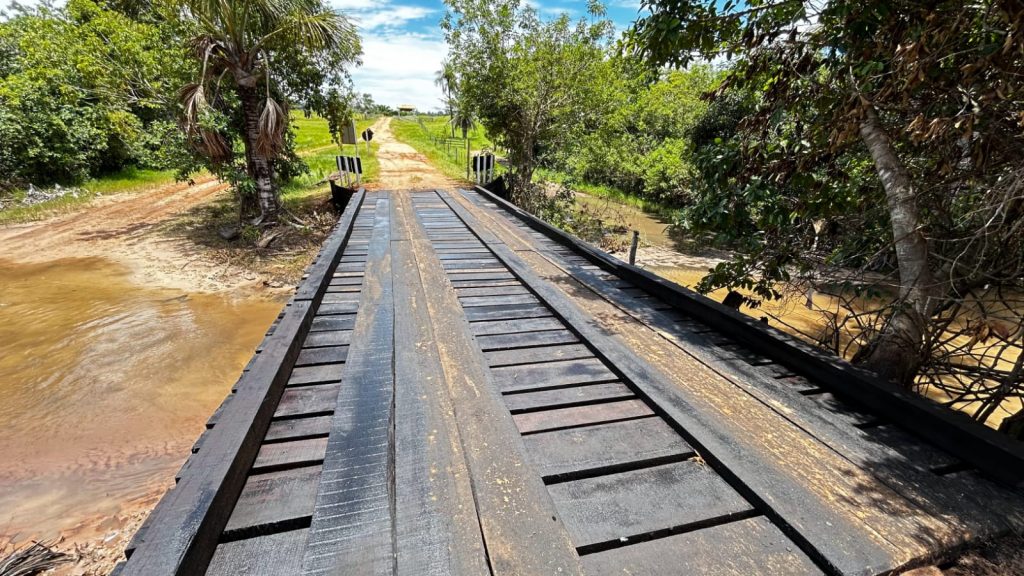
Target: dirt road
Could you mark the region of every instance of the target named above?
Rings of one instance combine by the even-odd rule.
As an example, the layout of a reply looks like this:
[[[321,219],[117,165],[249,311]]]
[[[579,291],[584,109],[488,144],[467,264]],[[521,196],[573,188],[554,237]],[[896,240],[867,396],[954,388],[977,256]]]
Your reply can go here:
[[[397,141],[391,130],[391,117],[379,119],[373,126],[374,138],[379,144],[377,157],[380,165],[380,175],[373,188],[385,190],[409,190],[453,187],[459,183],[446,176],[430,164],[426,157],[407,144]]]

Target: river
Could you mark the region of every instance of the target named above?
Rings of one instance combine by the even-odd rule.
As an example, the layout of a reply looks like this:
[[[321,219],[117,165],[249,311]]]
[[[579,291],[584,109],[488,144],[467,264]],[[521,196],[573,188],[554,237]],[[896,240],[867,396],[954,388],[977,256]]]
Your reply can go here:
[[[92,535],[117,534],[133,516],[143,516],[171,481],[208,418],[227,393],[283,304],[258,298],[237,299],[228,294],[205,294],[143,287],[132,283],[127,269],[109,260],[90,257],[26,264],[0,260],[0,455],[0,535],[20,540],[65,535],[74,540]]]

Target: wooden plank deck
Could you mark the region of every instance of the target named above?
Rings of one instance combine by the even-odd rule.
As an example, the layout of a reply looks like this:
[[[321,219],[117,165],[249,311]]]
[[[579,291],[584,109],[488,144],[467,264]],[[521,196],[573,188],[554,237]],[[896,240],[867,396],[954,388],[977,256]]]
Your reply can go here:
[[[136,575],[459,574],[885,574],[940,559],[968,544],[1024,527],[1024,502],[1018,489],[990,481],[970,464],[898,427],[901,423],[844,397],[839,388],[716,326],[630,276],[607,271],[586,251],[559,241],[483,192],[363,192],[354,197],[302,284],[182,469],[178,485],[167,494],[133,540],[119,573]]]

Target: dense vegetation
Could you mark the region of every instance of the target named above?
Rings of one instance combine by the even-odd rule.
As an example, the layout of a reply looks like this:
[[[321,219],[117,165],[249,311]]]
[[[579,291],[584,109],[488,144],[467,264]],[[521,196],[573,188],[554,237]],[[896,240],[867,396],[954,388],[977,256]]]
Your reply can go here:
[[[335,139],[356,110],[369,113],[381,110],[369,96],[350,92],[346,69],[358,62],[359,39],[350,21],[318,0],[294,0],[213,2],[168,0],[155,2],[72,0],[60,8],[46,2],[31,10],[14,6],[0,25],[0,200],[23,197],[26,186],[72,185],[113,173],[151,175],[150,170],[172,170],[183,180],[205,170],[233,184],[241,215],[271,226],[277,219],[281,187],[311,169],[297,150],[289,108],[324,117]]]
[[[1024,356],[1021,352],[1024,267],[1024,198],[1021,194],[1024,40],[1024,9],[1012,2],[831,1],[815,4],[787,0],[742,3],[701,0],[645,0],[641,18],[623,38],[613,39],[601,5],[591,1],[588,15],[573,23],[566,15],[546,21],[528,3],[517,0],[448,0],[449,11],[443,23],[450,47],[451,77],[460,88],[463,105],[484,125],[490,138],[508,150],[514,200],[544,212],[552,189],[534,181],[538,168],[581,182],[611,185],[625,192],[677,206],[676,231],[735,250],[736,258],[716,268],[699,287],[740,289],[748,306],[778,297],[788,288],[832,292],[840,304],[822,312],[829,325],[819,343],[902,385],[926,391],[985,420],[998,410],[1018,410],[1024,387]]]

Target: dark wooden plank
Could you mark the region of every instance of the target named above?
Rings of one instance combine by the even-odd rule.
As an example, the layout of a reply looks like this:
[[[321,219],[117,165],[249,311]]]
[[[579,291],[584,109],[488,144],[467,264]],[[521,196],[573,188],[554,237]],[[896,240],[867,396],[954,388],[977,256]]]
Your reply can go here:
[[[338,315],[318,316],[314,318],[311,328],[311,332],[346,330],[350,330],[354,327],[355,319],[355,314],[349,314],[347,315]]]
[[[332,383],[340,382],[344,370],[345,364],[340,363],[336,364],[326,364],[314,366],[295,367],[292,371],[291,375],[288,381],[289,386]]]
[[[856,399],[887,420],[898,423],[909,432],[925,440],[943,437],[943,447],[956,456],[977,466],[996,479],[1013,486],[1024,485],[1024,446],[968,418],[881,380],[870,373],[824,353],[777,329],[766,325],[652,273],[620,261],[519,209],[478,186],[476,192],[547,236],[572,249],[592,262],[673,305],[676,309],[743,341],[759,352],[788,366],[800,366],[802,373],[817,382],[827,382],[835,392]]]
[[[485,296],[512,295],[529,294],[528,290],[523,285],[517,284],[508,286],[460,287],[455,287],[459,296]]]
[[[373,234],[369,247],[369,257],[364,284],[364,301],[353,332],[352,345],[339,391],[302,565],[304,574],[391,574],[393,566],[392,513],[388,486],[389,436],[394,383],[393,364],[394,307],[390,250],[390,209],[388,199],[377,199]]]
[[[712,470],[704,464],[691,460],[642,469],[549,485],[552,496],[578,548],[606,543],[623,542],[637,536],[726,517],[741,517],[752,512],[751,506]]]
[[[338,330],[340,331],[318,332],[308,334],[303,344],[303,348],[308,348],[349,345],[351,342],[352,330]]]
[[[314,300],[321,296],[326,288],[325,284],[329,281],[353,234],[353,225],[358,213],[362,207],[365,196],[365,191],[360,189],[349,201],[337,224],[327,239],[317,258],[306,271],[307,279],[296,289],[295,300]]]
[[[520,295],[494,296],[484,296],[478,297],[474,296],[460,297],[460,302],[464,307],[483,306],[491,306],[507,304],[537,304],[538,300],[531,294],[524,294]]]
[[[562,408],[533,412],[522,413],[513,415],[513,419],[521,433],[526,434],[558,429],[638,418],[652,415],[653,411],[641,400],[626,400],[622,401],[566,408]]]
[[[274,414],[275,418],[293,417],[305,414],[323,414],[333,410],[338,394],[339,384],[327,384],[323,385],[292,388],[285,390]]]
[[[460,308],[452,291],[440,289],[446,282],[444,271],[430,259],[431,246],[418,227],[415,233],[414,248],[421,264],[420,272],[425,292],[431,295],[426,302],[435,334],[439,336],[435,341],[445,370],[447,384],[454,405],[458,407],[455,415],[463,450],[472,480],[481,529],[487,543],[488,558],[494,575],[550,574],[577,575],[582,573],[575,549],[557,515],[548,493],[541,480],[526,462],[521,438],[490,379],[490,375],[482,355],[469,334],[466,319],[452,311]]]
[[[627,399],[634,396],[633,392],[626,386],[619,382],[612,383],[584,385],[533,392],[510,394],[504,396],[504,400],[510,411],[517,412],[564,407],[606,401]]]
[[[392,242],[393,282],[395,306],[395,393],[394,444],[395,488],[395,565],[397,574],[436,576],[451,574],[490,574],[466,464],[461,452],[459,435],[454,413],[427,308],[427,297],[420,280],[418,264],[410,241]],[[403,231],[402,237],[410,237],[409,207],[395,201],[393,225]]]
[[[505,279],[475,280],[453,280],[450,282],[455,289],[462,289],[486,287],[498,287],[521,286],[518,280],[510,277]]]
[[[491,321],[476,322],[470,325],[472,332],[475,336],[516,333],[549,330],[558,330],[566,328],[557,318],[551,317],[537,318]]]
[[[262,446],[250,473],[255,474],[285,468],[292,468],[317,464],[322,462],[328,439],[324,437],[266,444]]]
[[[533,304],[506,305],[474,307],[464,310],[464,314],[470,322],[542,317],[551,316],[552,312],[545,307]]]
[[[318,315],[331,314],[348,314],[357,312],[359,308],[360,302],[356,299],[349,301],[342,301],[336,300],[333,302],[322,302],[317,311]],[[338,294],[328,294],[324,297],[331,296],[341,296]]]
[[[318,416],[279,420],[272,422],[264,439],[267,442],[281,441],[318,436],[326,436],[330,429],[330,415]]]
[[[672,458],[682,458],[694,455],[693,449],[658,416],[641,419],[525,435],[524,440],[530,460],[546,479],[557,479],[587,471],[616,469],[631,463],[657,461]]]
[[[481,336],[476,338],[482,350],[489,351],[528,347],[578,343],[579,340],[574,333],[567,330],[553,330],[549,331],[488,336]]]
[[[583,556],[583,563],[588,576],[620,576],[632,574],[650,576],[676,576],[684,566],[686,574],[713,574],[717,576],[742,576],[817,575],[822,573],[807,556],[792,546],[788,539],[764,517],[756,517],[603,551]]]
[[[522,364],[531,364],[543,362],[549,362],[587,358],[593,357],[593,353],[584,344],[572,344],[568,345],[557,345],[538,348],[492,351],[484,353],[490,367],[508,366]]]
[[[467,281],[505,280],[515,279],[513,275],[507,271],[497,272],[471,272],[453,271],[448,273],[449,278],[452,282]]]
[[[301,351],[296,362],[296,367],[309,366],[344,362],[347,358],[348,346],[330,346],[316,348],[304,349]]]
[[[307,536],[308,529],[300,529],[221,544],[217,548],[209,568],[205,573],[211,576],[293,576],[301,573],[301,559]]]
[[[227,523],[223,537],[230,540],[242,536],[251,536],[263,532],[279,531],[283,527],[294,527],[299,519],[308,518],[312,513],[319,479],[321,471],[319,466],[309,466],[257,475],[249,477]]]
[[[617,376],[608,369],[602,361],[596,358],[552,362],[530,365],[518,365],[493,369],[494,379],[502,392],[510,392],[559,386],[616,380]]]

